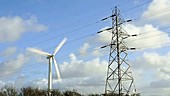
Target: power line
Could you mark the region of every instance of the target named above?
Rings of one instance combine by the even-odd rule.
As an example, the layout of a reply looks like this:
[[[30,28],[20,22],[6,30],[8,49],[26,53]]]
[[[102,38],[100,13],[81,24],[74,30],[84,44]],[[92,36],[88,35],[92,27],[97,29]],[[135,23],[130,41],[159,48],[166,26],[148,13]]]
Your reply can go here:
[[[90,26],[93,24],[88,24],[90,25],[83,26],[85,27]],[[145,4],[150,2],[151,1],[146,1],[148,2],[142,3]],[[78,30],[84,27],[79,27],[81,28],[74,29],[77,30]],[[83,38],[79,38],[78,40],[82,39]],[[66,34],[65,32],[63,35]],[[131,11],[133,9],[132,7]],[[87,36],[83,37],[86,38],[86,37]],[[72,40],[75,41],[77,40]],[[136,6],[135,8],[137,8]],[[129,10],[130,12],[130,9]],[[127,11],[126,10],[126,12],[127,12]],[[96,21],[96,23],[97,23],[97,22]],[[71,32],[72,32],[72,31],[71,30]],[[62,35],[62,34],[61,33],[61,35]],[[51,39],[51,38],[50,37],[50,39]],[[141,4],[141,5],[142,5],[142,4]]]
[[[166,42],[166,43],[158,43],[158,44],[148,45],[148,46],[143,46],[143,47],[140,47],[135,50],[141,50],[141,49],[145,49],[145,48],[151,48],[155,46],[158,46],[158,45],[170,45],[170,42]],[[43,65],[36,65],[36,64],[40,64],[44,62],[37,63],[31,65],[34,65],[34,66],[31,67],[31,70],[32,68],[35,68]],[[97,50],[100,50],[100,49],[90,50],[85,53],[82,53],[82,54],[86,54]],[[61,60],[65,60],[68,59],[69,57],[66,58],[62,58],[56,61],[61,61]],[[22,72],[25,69],[19,70],[17,72]],[[81,55],[80,53],[79,54],[75,54],[75,56],[78,56]],[[0,77],[3,77],[3,75],[0,75]],[[103,50],[103,51],[108,51],[108,50]],[[8,74],[4,74],[4,75],[8,75]],[[16,71],[15,71],[16,74]],[[11,73],[8,73],[11,74]],[[85,62],[85,61],[84,61]],[[36,65],[36,66],[35,65]],[[28,67],[27,68],[28,68]]]
[[[98,33],[95,33],[97,32],[89,34],[76,38],[71,40],[65,43],[65,45],[78,41],[92,36],[94,36]],[[46,50],[44,51],[49,50],[56,47],[56,45],[51,47],[46,49],[42,49],[42,50]],[[1,55],[0,57],[4,56],[8,56],[6,53],[5,55]],[[30,56],[32,55],[28,55],[26,56]],[[9,55],[10,55],[10,54],[9,53]]]
[[[143,5],[147,3],[151,2],[152,1],[147,1],[149,2],[145,2],[144,4],[140,4]],[[158,34],[153,36],[152,37],[159,35],[161,35],[163,34]],[[161,29],[166,29],[170,27],[165,27],[167,28],[163,28]],[[90,34],[93,35],[95,34]],[[147,38],[149,37],[144,37]],[[166,33],[162,33],[164,34]],[[73,41],[75,41],[74,39]],[[136,7],[135,6],[135,8],[136,8]],[[160,14],[160,13],[159,12],[159,14]],[[97,23],[97,22],[96,21],[96,23]],[[145,34],[146,34],[146,33],[145,32]],[[88,35],[87,34],[87,36],[88,36]],[[85,37],[86,39],[86,36]],[[80,37],[80,39],[81,39],[81,38]]]
[[[164,35],[166,33],[161,33],[163,34],[158,34],[151,36],[149,36],[137,39],[131,40],[126,42],[126,43],[130,42],[128,43],[133,42],[140,40],[148,38],[156,37],[157,36]]]
[[[30,69],[28,70],[33,69],[41,66],[45,66],[43,65],[36,65],[39,64],[44,63],[46,62],[42,62],[38,63],[30,64],[34,66],[32,66],[30,67],[32,68],[28,68],[31,66],[29,66],[26,67],[20,70],[15,71],[15,73],[17,73],[27,71],[25,69]],[[103,51],[109,51],[107,50],[102,50],[99,48],[100,49],[88,50],[87,52],[83,53],[79,54],[81,53],[74,54],[75,56],[79,56],[85,54],[90,53],[94,51],[100,50]],[[70,59],[70,57],[67,57],[63,58],[57,59],[57,61],[62,61],[63,60]],[[1,77],[5,76],[9,74],[13,74],[14,73],[10,73],[6,74],[0,74],[0,78]],[[105,55],[103,56],[98,56],[101,57],[107,56]],[[90,60],[85,60],[87,61],[83,61],[86,62]],[[89,59],[92,60],[94,59]]]
[[[65,43],[67,44],[78,41],[82,39],[84,39],[88,37],[94,36],[98,33],[94,32],[96,33],[89,34],[75,39],[71,40],[68,42]],[[145,37],[141,38],[128,41],[126,43],[130,42],[134,42],[138,40],[144,39],[157,36],[167,34],[165,33],[159,33],[161,34],[157,34]],[[151,33],[151,32],[158,31],[157,29],[155,30],[148,31],[144,33],[140,33],[139,35]],[[51,47],[43,50],[49,50],[57,46],[53,46]],[[159,29],[160,30],[166,29],[170,28],[170,27],[166,27]],[[33,54],[31,55],[26,55],[26,57],[30,56],[34,55]],[[101,37],[104,38],[109,38],[107,37]],[[15,58],[13,59],[11,60],[13,60],[17,59]],[[7,62],[10,60],[6,61]],[[147,32],[148,32],[149,33],[147,33]]]
[[[148,18],[161,14],[165,12],[166,12],[170,11],[170,7],[156,11],[153,12],[142,16],[143,17],[136,18],[132,20],[135,22]]]
[[[128,41],[126,42],[133,42],[137,40],[146,39],[147,38],[154,37],[162,35],[169,33],[170,33],[170,32],[165,32],[163,33],[155,34],[141,38],[136,39]],[[147,31],[144,33],[137,34],[137,36],[143,35],[155,32],[156,31],[164,30],[165,29],[169,29],[170,27],[166,27],[162,28],[158,30],[159,29],[148,31]],[[104,38],[109,38],[107,37],[101,37]]]
[[[132,10],[142,6],[146,4],[151,2],[153,0],[149,0],[151,1],[148,1],[136,6],[128,9],[122,12],[123,13],[125,13]],[[86,27],[92,25],[92,24],[100,22],[100,20],[95,22],[94,22],[90,24],[85,25],[79,28],[75,29],[71,31],[69,31],[58,35],[64,35],[68,33],[69,32],[76,31],[84,27]],[[80,21],[85,19],[86,18],[88,18],[93,17],[102,12],[106,12],[104,11],[109,10],[107,9],[106,9],[102,11],[94,14],[95,15],[88,16],[76,22],[69,25],[72,25]],[[41,37],[43,36],[38,36],[34,39],[30,39],[29,41],[35,40],[36,39],[40,37]],[[53,32],[49,33],[44,35],[47,35],[53,33]],[[109,8],[109,9],[110,10],[114,9],[113,8]],[[57,37],[55,36],[56,37],[51,37],[53,38]],[[27,40],[26,42],[28,42]],[[63,26],[63,28],[64,28],[64,27]],[[48,38],[48,40],[49,40],[49,39]],[[42,40],[42,42],[43,42],[43,41]],[[41,42],[40,41],[40,43],[41,43]]]
[[[109,9],[110,10],[113,8],[109,8],[104,10],[103,10],[90,16],[88,16],[79,20],[76,22],[72,23],[69,25],[61,27],[61,28],[65,28],[66,27],[77,23],[88,18],[89,19],[91,17],[93,17],[100,13],[101,15],[101,12],[107,12],[105,11]],[[56,35],[58,36],[68,34],[68,32],[76,31],[84,27],[86,27],[91,25],[95,23],[99,23],[100,21],[101,20],[97,21],[96,21],[92,23],[84,25],[81,27],[79,27],[73,30],[65,32],[61,34]],[[38,36],[33,39],[34,38],[27,40],[29,41],[24,41],[27,42],[34,41],[35,39],[45,36],[49,35],[50,34],[54,32],[49,32],[51,33],[46,33],[41,36]],[[53,36],[52,38],[54,38]],[[56,37],[56,36],[55,35],[55,37]],[[43,42],[43,41],[42,40],[42,42]],[[41,42],[40,41],[40,43],[41,43]]]
[[[169,29],[170,27],[169,25],[168,27],[164,27],[162,28],[149,31],[144,32],[139,34],[140,35],[151,33],[155,33],[153,32],[162,30],[166,29]]]
[[[34,45],[42,44],[43,43],[53,39],[56,39],[56,37],[66,35],[64,34],[69,34],[78,30],[83,29],[90,26],[100,22],[101,20],[94,22],[83,26],[70,31],[62,33],[62,34],[55,35],[55,36],[50,38],[37,43],[33,44]],[[127,12],[133,9],[137,8],[150,2],[152,1],[148,1],[146,2],[141,4],[137,6],[131,8],[123,12],[123,13],[126,12]],[[28,41],[32,41],[35,39],[31,39]],[[34,38],[36,39],[40,37],[39,35],[38,37]],[[110,8],[108,9],[112,9],[114,8]],[[95,14],[96,15],[91,15],[93,16],[97,15]],[[51,32],[52,33],[47,33],[49,34],[53,33]],[[47,35],[46,33],[45,35]],[[28,42],[27,40],[26,42]],[[97,12],[97,14],[98,14],[98,13]],[[42,36],[41,35],[41,37],[42,37]]]
[[[152,0],[148,0],[150,1],[147,1],[134,7],[128,9],[120,13],[123,14],[127,12],[137,8],[147,4],[151,2],[152,2]]]
[[[162,46],[166,45],[170,45],[170,42],[164,42],[166,43],[161,43],[150,45],[146,46],[142,46],[138,48],[136,48],[140,50],[141,49],[152,48],[153,47],[162,45]]]
[[[96,23],[99,23],[100,21],[100,20],[93,23],[89,24],[88,24],[84,26],[78,28],[71,31],[70,31],[60,34],[61,36],[66,34],[69,34],[78,30],[83,29]],[[55,36],[53,37],[42,41],[34,44],[32,45],[36,45],[41,44],[53,39],[56,39],[57,36],[60,36],[58,35]],[[127,12],[133,9],[137,8],[150,2],[152,1],[148,1],[146,2],[141,4],[137,6],[131,8],[123,12],[123,13],[126,12]],[[30,41],[34,40],[35,39],[31,39]],[[39,35],[38,37],[40,37]],[[111,7],[111,9],[112,9],[112,8]],[[68,32],[69,32],[70,33],[68,33]],[[36,39],[37,39],[37,38],[36,37]],[[25,44],[25,43],[24,42],[24,44]]]
[[[59,35],[56,35],[48,39],[44,40],[40,42],[39,42],[32,44],[32,46],[35,46],[35,45],[42,44],[42,43],[48,42],[48,41],[55,39],[59,36],[61,37],[61,36],[63,36],[67,34],[67,35],[77,31],[86,28],[95,24],[96,24],[102,21],[101,20],[92,23],[90,24],[84,25],[84,26],[78,28],[70,31],[65,32]],[[86,35],[79,38],[73,40],[71,41],[77,41],[77,40],[80,40],[80,39],[87,38],[89,36],[89,37],[96,34],[88,34],[88,35]],[[27,41],[25,43],[22,43],[24,46]],[[4,55],[1,55],[0,57],[4,56]],[[35,39],[31,39],[31,41]],[[6,55],[6,54],[5,54]]]
[[[79,56],[80,55],[89,53],[95,51],[100,50],[100,48],[98,49],[87,50],[87,52],[83,53],[76,53],[75,56]],[[66,60],[66,56],[62,58],[58,58],[57,60],[59,60],[57,61]],[[29,56],[33,56],[33,54],[29,55],[31,54],[24,56],[25,57],[20,57],[19,59],[29,57]],[[15,59],[10,59],[13,60],[17,59],[19,58],[13,58]],[[7,61],[6,62],[7,62],[11,61],[9,60]],[[5,63],[5,62],[1,62],[4,63]],[[99,45],[98,47],[100,47]],[[68,59],[68,56],[67,57]]]
[[[137,50],[145,49],[145,48],[151,48],[155,46],[159,46],[159,45],[170,45],[170,42],[166,42],[166,43],[158,43],[158,44],[148,45],[148,46],[144,46],[143,47],[142,46],[136,49]],[[31,65],[34,65],[34,66],[31,67],[31,70],[33,68],[39,67],[43,65],[36,65],[36,64],[41,64],[45,62],[35,63]],[[12,73],[12,74],[18,73],[24,71],[26,69],[18,70],[18,71],[15,71],[15,73]],[[57,60],[57,61],[64,60],[64,59],[66,60],[66,59],[68,59],[68,58],[61,58],[60,60]],[[9,74],[0,75],[0,77],[3,77]],[[92,50],[91,51],[88,51],[88,53],[93,51]],[[75,54],[75,56],[81,55],[80,54],[77,55]],[[104,51],[108,51],[108,50],[104,50]],[[108,55],[104,55],[104,56],[108,56]],[[87,53],[84,53],[84,54],[87,54]],[[103,57],[102,55],[101,57]],[[92,61],[93,59],[91,59]],[[86,61],[84,61],[85,63]],[[96,50],[96,49],[94,51]],[[98,49],[99,50],[99,49]],[[100,57],[100,56],[99,57]],[[35,65],[36,65],[36,66]],[[27,68],[28,68],[28,67]],[[10,73],[11,74],[11,73]]]
[[[88,27],[98,23],[101,21],[97,21],[83,26],[81,27],[79,27],[73,30],[69,31],[63,33],[58,35],[54,35],[54,36],[42,41],[38,42],[34,44],[31,45],[33,46],[44,43],[45,42],[52,40],[65,35],[67,34],[68,35],[79,30],[81,30]]]
[[[64,35],[64,34],[68,34],[68,32],[76,31],[85,27],[92,25],[93,25],[94,23],[97,23],[100,22],[100,20],[92,23],[90,24],[85,25],[76,29],[64,33],[56,35],[58,36],[58,35]],[[122,13],[127,12],[131,10],[140,7],[140,6],[144,5],[152,1],[147,1],[148,2],[143,3],[134,7],[130,8],[130,9],[126,10]],[[50,39],[44,40],[44,41],[40,42],[39,43],[45,42],[44,41],[48,41]],[[99,13],[97,13],[93,15],[92,16],[96,16],[96,14],[99,14]],[[39,36],[35,38],[36,40],[37,38],[41,37]],[[34,40],[34,39],[30,39],[30,41]],[[109,8],[109,10],[114,8]],[[56,36],[51,38],[55,38]],[[101,11],[104,12],[105,10]],[[48,33],[48,34],[51,34],[52,32],[51,33]],[[89,16],[90,18],[91,16]],[[36,44],[38,44],[37,42]],[[47,35],[47,34],[44,34]],[[108,9],[107,9],[108,10]],[[101,13],[101,12],[100,13]],[[83,19],[84,20],[84,19]]]
[[[134,42],[138,40],[149,38],[158,36],[166,34],[167,33],[159,33],[161,34],[157,34],[145,37],[137,39],[132,40],[130,41],[126,41],[129,42]],[[96,35],[96,33],[92,34],[89,34],[79,38],[71,40],[70,42],[66,43],[66,44],[74,42],[82,39],[87,38],[87,37]],[[150,33],[156,31],[159,31],[157,30],[152,30],[150,31],[146,31]],[[165,28],[161,28],[161,30],[170,28],[170,27],[163,27]],[[142,33],[139,35],[145,34],[149,34],[147,33]],[[55,47],[54,45],[52,48]],[[107,36],[106,38],[108,38]],[[49,49],[51,49],[50,47]],[[159,28],[159,30],[160,30],[160,29]],[[168,31],[168,33],[169,33],[169,32]]]
[[[159,46],[159,45],[170,45],[170,42],[166,42],[166,43],[158,43],[158,44],[148,45],[148,46],[144,46],[143,47],[142,46],[138,48],[136,50],[146,49],[145,48],[151,48],[155,46]],[[36,65],[36,64],[40,64],[45,62],[35,63],[31,65],[34,65],[34,66],[31,67],[31,70],[33,68],[39,67],[43,65]],[[95,49],[95,50],[88,51],[86,53],[82,53],[82,54],[86,54],[90,52],[92,52],[96,50],[100,50],[100,49]],[[24,71],[26,69],[18,70],[18,71],[15,71],[15,73],[21,72]],[[68,59],[69,57],[68,58],[62,58],[56,61],[61,61],[61,60],[65,60]],[[0,77],[2,77],[9,74],[0,75]],[[75,54],[75,56],[79,56],[80,54]],[[103,51],[108,51],[108,50],[103,50]],[[108,55],[104,55],[104,56],[108,56]],[[86,62],[85,60],[84,62]],[[11,74],[11,73],[8,73]],[[91,60],[93,60],[91,59]],[[14,74],[12,73],[12,74]],[[100,56],[99,57],[100,57]],[[102,57],[103,57],[103,56]],[[35,65],[36,65],[36,66]],[[27,67],[28,68],[28,67]],[[30,69],[30,68],[29,68]]]

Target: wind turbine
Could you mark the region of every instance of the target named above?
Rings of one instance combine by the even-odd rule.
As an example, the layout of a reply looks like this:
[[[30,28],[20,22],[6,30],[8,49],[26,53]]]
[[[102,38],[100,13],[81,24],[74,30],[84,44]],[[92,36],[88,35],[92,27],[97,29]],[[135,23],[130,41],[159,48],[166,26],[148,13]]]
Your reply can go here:
[[[41,55],[46,56],[49,61],[49,65],[48,78],[48,86],[49,96],[51,96],[52,82],[52,61],[53,61],[55,68],[58,79],[61,80],[61,78],[57,63],[55,57],[56,54],[59,50],[64,44],[67,40],[67,38],[64,38],[61,42],[55,49],[53,54],[48,53],[34,48],[28,48],[29,51],[36,53]]]

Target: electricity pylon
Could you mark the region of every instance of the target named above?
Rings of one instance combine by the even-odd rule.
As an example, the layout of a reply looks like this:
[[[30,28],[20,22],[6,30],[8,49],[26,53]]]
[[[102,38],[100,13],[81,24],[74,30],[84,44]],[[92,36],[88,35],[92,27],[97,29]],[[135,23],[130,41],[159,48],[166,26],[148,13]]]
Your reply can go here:
[[[112,11],[112,15],[101,20],[105,20],[109,18],[112,18],[112,27],[110,28],[104,29],[106,30],[110,30],[112,33],[111,43],[108,45],[101,47],[102,48],[109,46],[110,48],[109,60],[107,74],[105,89],[105,93],[106,95],[111,94],[119,94],[119,96],[127,95],[131,94],[136,91],[134,84],[134,80],[132,76],[132,72],[130,70],[130,65],[126,60],[126,58],[128,55],[127,51],[129,50],[133,50],[136,48],[129,48],[126,46],[125,39],[132,36],[137,36],[135,35],[130,35],[123,29],[121,25],[126,22],[130,22],[131,20],[124,21],[121,17],[120,13],[117,7],[114,7],[116,8]]]

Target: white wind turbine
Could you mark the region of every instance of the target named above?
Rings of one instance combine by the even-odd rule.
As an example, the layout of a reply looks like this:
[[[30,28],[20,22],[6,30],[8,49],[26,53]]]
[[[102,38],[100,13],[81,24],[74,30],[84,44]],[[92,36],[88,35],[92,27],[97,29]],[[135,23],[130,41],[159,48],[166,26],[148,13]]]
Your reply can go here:
[[[34,48],[28,48],[29,51],[39,54],[45,56],[47,56],[47,59],[49,59],[49,65],[48,80],[48,86],[49,96],[51,94],[52,84],[52,61],[53,61],[57,75],[58,79],[61,80],[61,78],[57,63],[55,57],[56,54],[59,50],[64,44],[67,40],[67,38],[64,38],[60,44],[56,47],[53,54],[48,53]]]

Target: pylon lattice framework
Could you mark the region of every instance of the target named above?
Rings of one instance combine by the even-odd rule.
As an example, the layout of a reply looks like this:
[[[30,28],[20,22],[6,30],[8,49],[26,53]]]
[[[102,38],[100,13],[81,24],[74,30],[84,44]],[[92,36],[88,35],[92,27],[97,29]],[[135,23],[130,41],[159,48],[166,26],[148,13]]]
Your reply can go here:
[[[125,43],[125,39],[129,37],[130,35],[123,29],[121,25],[126,22],[121,18],[119,10],[118,11],[117,7],[113,10],[112,20],[112,35],[111,44],[109,44],[110,48],[109,61],[107,73],[106,83],[105,88],[105,94],[114,93],[118,93],[119,95],[120,96],[122,93],[127,94],[132,94],[133,89],[135,91],[136,91],[135,86],[133,86],[134,78],[133,80],[132,74],[130,70],[130,66],[126,60],[127,55],[127,50],[132,50],[136,48],[128,48]]]

